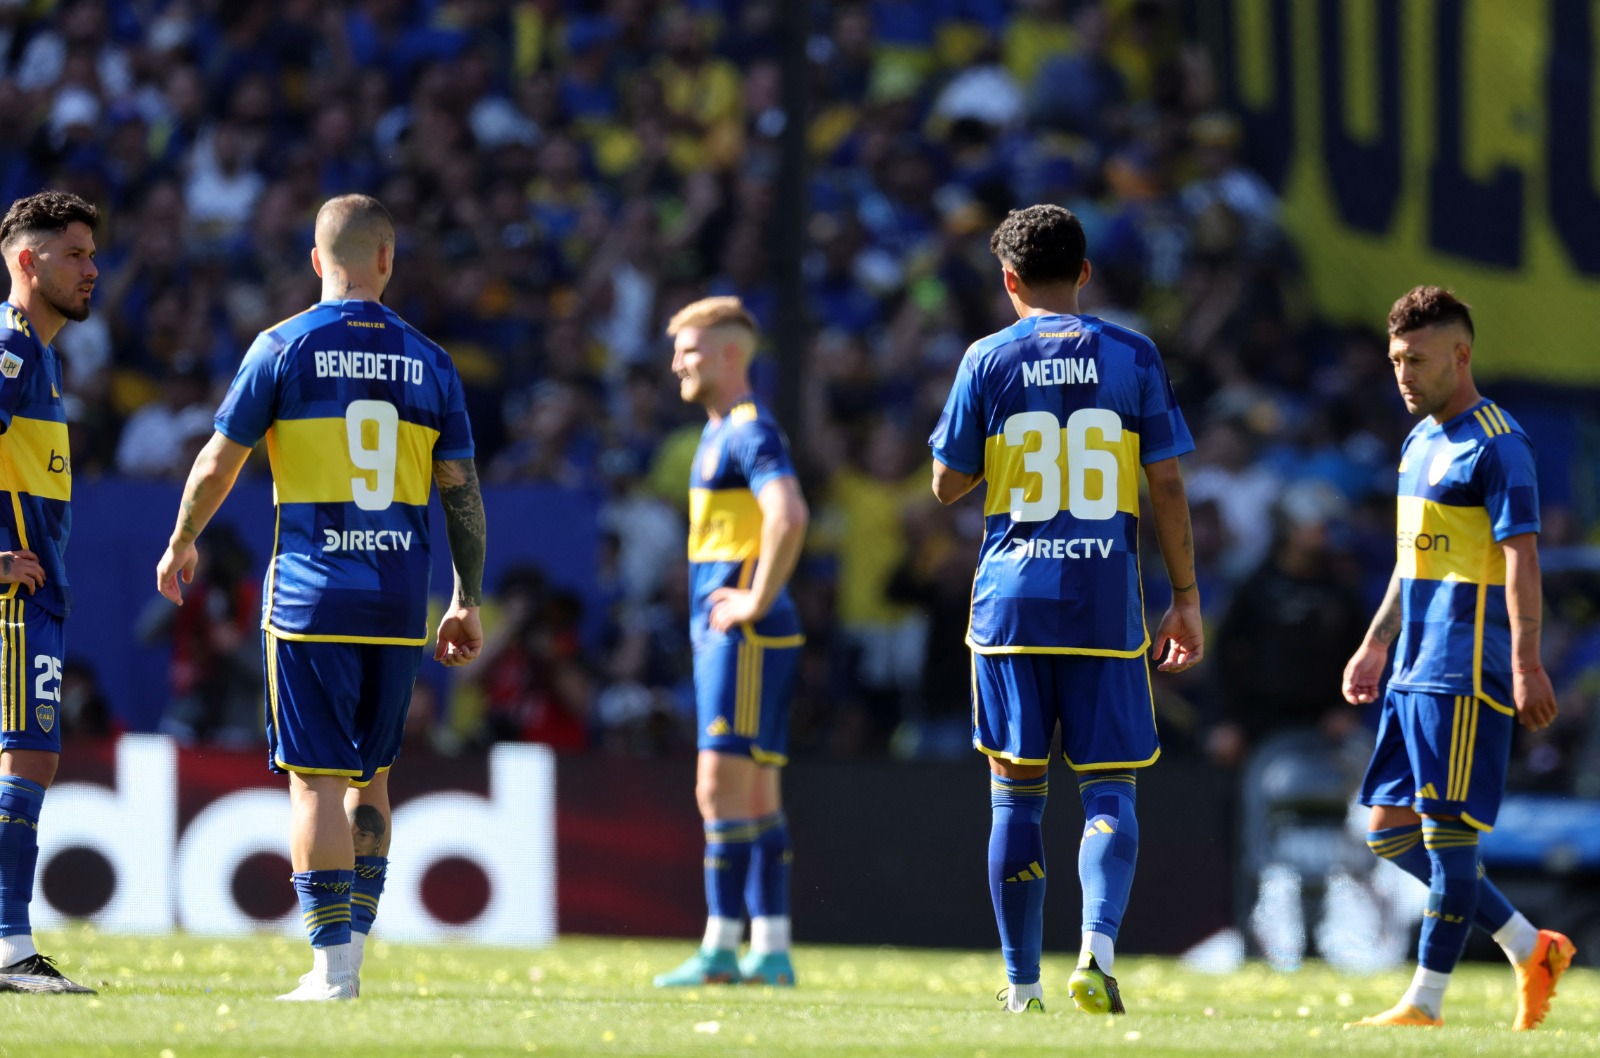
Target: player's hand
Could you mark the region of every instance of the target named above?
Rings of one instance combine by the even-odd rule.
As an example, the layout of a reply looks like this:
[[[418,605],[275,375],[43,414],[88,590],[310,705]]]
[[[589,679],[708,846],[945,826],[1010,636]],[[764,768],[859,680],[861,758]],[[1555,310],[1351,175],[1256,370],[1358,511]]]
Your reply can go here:
[[[43,585],[45,578],[44,572],[36,554],[26,549],[0,553],[0,583],[27,585],[30,594]]]
[[[1154,638],[1152,659],[1159,661],[1158,671],[1180,673],[1200,662],[1203,657],[1203,630],[1201,613],[1198,602],[1175,602],[1166,612],[1157,628]]]
[[[759,619],[763,614],[759,612],[757,595],[750,590],[724,587],[714,590],[709,597],[710,604],[709,625],[714,631],[725,633],[742,624]]]
[[[158,563],[157,571],[158,589],[161,594],[174,603],[181,606],[183,602],[180,580],[183,584],[192,583],[199,557],[194,541],[183,542],[171,542]]]
[[[454,667],[466,665],[477,659],[484,645],[484,637],[480,621],[478,607],[455,607],[445,614],[439,626],[434,660],[448,667]]]
[[[1388,657],[1387,647],[1365,641],[1347,663],[1343,675],[1341,690],[1346,701],[1354,706],[1372,702],[1377,698],[1380,680]]]
[[[1559,711],[1551,681],[1546,671],[1542,667],[1528,672],[1513,672],[1513,699],[1519,722],[1529,730],[1538,731],[1547,727],[1555,720]]]

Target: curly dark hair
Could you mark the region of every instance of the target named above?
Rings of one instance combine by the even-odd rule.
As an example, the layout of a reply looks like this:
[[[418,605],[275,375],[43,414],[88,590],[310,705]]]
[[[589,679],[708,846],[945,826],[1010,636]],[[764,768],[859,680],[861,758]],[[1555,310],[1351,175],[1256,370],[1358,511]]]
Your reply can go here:
[[[15,240],[22,235],[42,232],[61,233],[73,222],[82,222],[92,230],[98,226],[99,214],[97,207],[75,194],[54,190],[41,192],[15,201],[0,221],[0,252],[9,253],[13,248]]]
[[[1438,324],[1460,323],[1475,338],[1475,332],[1470,313],[1470,306],[1458,299],[1453,292],[1437,286],[1425,285],[1415,287],[1395,302],[1388,316],[1388,332],[1391,336]]]
[[[1086,241],[1081,222],[1070,210],[1057,205],[1041,204],[1010,212],[994,232],[990,241],[990,251],[1024,283],[1031,286],[1061,282],[1075,282],[1079,277],[1086,254]]]

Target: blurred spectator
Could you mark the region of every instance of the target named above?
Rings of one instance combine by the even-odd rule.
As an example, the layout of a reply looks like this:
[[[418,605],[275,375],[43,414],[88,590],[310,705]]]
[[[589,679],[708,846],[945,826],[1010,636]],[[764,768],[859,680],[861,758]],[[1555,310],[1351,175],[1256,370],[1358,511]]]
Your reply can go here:
[[[181,480],[186,474],[200,448],[212,433],[215,408],[208,390],[209,374],[199,362],[191,358],[174,363],[163,384],[159,402],[144,405],[130,417],[122,433],[116,456],[117,469],[128,476]]]
[[[587,746],[593,685],[580,657],[578,629],[582,605],[570,593],[551,590],[538,572],[525,568],[508,573],[498,588],[500,623],[488,636],[481,656],[470,674],[482,697],[482,714],[469,741],[480,746],[504,739],[542,742],[560,751],[580,751]]]
[[[140,619],[139,634],[146,642],[165,637],[171,641],[170,702],[159,728],[186,745],[208,742],[238,748],[250,747],[264,740],[260,641],[261,597],[251,554],[230,525],[214,522],[199,545],[200,557],[193,582],[186,587],[183,607],[172,607],[155,598]]]
[[[1214,760],[1226,767],[1238,767],[1249,749],[1276,731],[1317,728],[1337,744],[1360,726],[1360,714],[1341,699],[1340,688],[1344,664],[1366,630],[1368,616],[1333,551],[1329,537],[1344,505],[1330,487],[1319,483],[1300,483],[1287,490],[1275,507],[1275,536],[1268,559],[1238,587],[1212,646],[1224,719],[1212,730],[1206,747]]]

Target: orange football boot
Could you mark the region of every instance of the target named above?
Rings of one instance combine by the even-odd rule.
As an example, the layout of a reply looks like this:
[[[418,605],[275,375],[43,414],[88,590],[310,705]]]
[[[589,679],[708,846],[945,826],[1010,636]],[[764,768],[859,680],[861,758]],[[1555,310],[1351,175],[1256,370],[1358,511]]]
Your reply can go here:
[[[1556,982],[1571,964],[1576,954],[1575,945],[1566,935],[1550,930],[1539,930],[1535,948],[1529,959],[1514,966],[1517,986],[1518,1007],[1513,1029],[1520,1031],[1531,1030],[1538,1026],[1549,1012],[1551,998],[1556,995]]]

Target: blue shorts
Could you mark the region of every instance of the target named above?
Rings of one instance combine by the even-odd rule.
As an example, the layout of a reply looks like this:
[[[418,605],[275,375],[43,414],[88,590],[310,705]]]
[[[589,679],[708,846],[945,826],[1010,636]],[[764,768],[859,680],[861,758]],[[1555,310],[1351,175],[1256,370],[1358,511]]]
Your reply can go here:
[[[1360,802],[1365,805],[1408,806],[1423,814],[1456,816],[1483,832],[1493,828],[1504,791],[1514,725],[1514,712],[1476,697],[1389,689],[1382,705],[1375,750],[1362,784]]]
[[[61,744],[59,706],[64,637],[64,620],[18,597],[0,599],[0,748],[8,750],[36,750],[60,753]]]
[[[796,680],[800,650],[799,646],[768,646],[742,635],[711,637],[710,643],[696,650],[693,659],[699,733],[698,749],[754,758],[758,763],[776,766],[786,764],[790,701]]]
[[[422,656],[422,647],[411,646],[288,640],[263,631],[269,766],[275,772],[348,776],[355,785],[366,785],[376,774],[389,768],[399,755],[407,712]]]
[[[1023,764],[1048,764],[1056,723],[1062,727],[1062,756],[1073,769],[1088,770],[1143,767],[1154,762],[1160,751],[1155,722],[1148,663],[1144,656],[1123,658],[1088,655],[1028,653],[986,655],[972,653],[973,745],[983,753]]]

